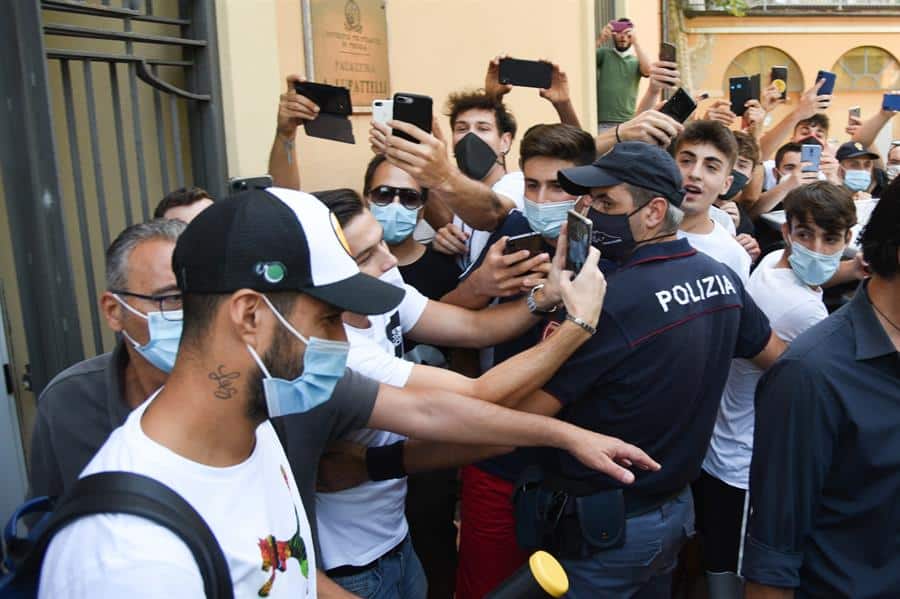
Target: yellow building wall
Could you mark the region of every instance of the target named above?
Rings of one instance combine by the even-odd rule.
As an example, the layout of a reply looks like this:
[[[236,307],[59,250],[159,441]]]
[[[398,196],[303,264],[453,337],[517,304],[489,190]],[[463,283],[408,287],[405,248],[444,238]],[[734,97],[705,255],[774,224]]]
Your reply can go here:
[[[790,56],[799,64],[804,89],[811,87],[819,70],[830,70],[844,53],[859,46],[876,46],[891,52],[896,58],[900,58],[900,18],[846,16],[816,17],[712,17],[704,16],[684,20],[685,32],[690,53],[691,74],[695,92],[708,91],[712,97],[728,98],[728,92],[725,74],[733,59],[746,50],[759,46],[774,46]],[[826,113],[832,121],[830,136],[842,142],[850,139],[844,130],[847,124],[847,109],[853,106],[860,106],[864,120],[880,110],[883,91],[838,92]],[[771,116],[774,124],[796,106],[798,94],[789,94],[789,103],[776,109]],[[892,139],[900,138],[900,119],[895,118],[888,126],[893,128]],[[789,78],[797,77],[797,73],[789,73]],[[767,81],[768,73],[763,73],[763,80]]]
[[[526,59],[544,58],[559,63],[568,74],[573,102],[585,128],[593,128],[596,115],[594,77],[594,3],[590,0],[386,0],[391,90],[422,93],[435,98],[435,111],[443,111],[446,96],[457,89],[482,87],[487,63],[496,53]],[[246,176],[265,173],[275,127],[278,99],[289,73],[304,74],[304,56],[300,0],[223,0],[216,3],[229,171],[231,176]],[[349,186],[360,190],[365,166],[371,156],[368,141],[370,114],[352,115],[355,145],[310,138],[301,129],[297,138],[303,189],[312,190]],[[556,111],[531,88],[515,88],[507,100],[520,126],[519,136],[531,124],[556,121]],[[518,163],[517,143],[506,160],[512,166]],[[449,134],[447,118],[441,118],[441,130]],[[640,5],[656,2],[631,2]]]

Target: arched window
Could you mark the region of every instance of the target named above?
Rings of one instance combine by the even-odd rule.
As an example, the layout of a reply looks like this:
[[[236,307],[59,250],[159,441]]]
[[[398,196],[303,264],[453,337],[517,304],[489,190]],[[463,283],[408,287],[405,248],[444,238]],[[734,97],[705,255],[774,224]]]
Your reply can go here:
[[[893,90],[900,87],[900,64],[891,53],[881,48],[873,46],[861,46],[848,51],[833,65],[832,70],[837,76],[835,87],[836,91],[848,91]]]
[[[802,73],[798,64],[788,54],[777,48],[769,46],[758,46],[747,50],[738,55],[731,63],[725,73],[725,78],[722,89],[729,90],[728,78],[739,76],[749,76],[759,73],[763,87],[767,86],[769,82],[769,74],[772,66],[784,66],[788,67],[787,92],[802,92],[804,88]]]

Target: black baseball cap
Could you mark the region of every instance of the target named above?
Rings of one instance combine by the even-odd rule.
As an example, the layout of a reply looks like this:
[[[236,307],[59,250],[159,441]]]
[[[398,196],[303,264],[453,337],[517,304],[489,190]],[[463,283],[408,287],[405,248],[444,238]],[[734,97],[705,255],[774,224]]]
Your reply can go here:
[[[558,181],[564,190],[573,195],[583,195],[589,193],[591,188],[614,186],[625,182],[658,193],[676,207],[681,205],[684,196],[681,174],[673,158],[668,153],[658,146],[636,141],[625,141],[617,144],[606,154],[590,165],[569,168],[558,171]]]
[[[836,157],[838,161],[854,158],[863,157],[869,158],[875,160],[879,159],[879,155],[866,149],[860,142],[849,141],[841,145],[836,152]]]
[[[279,188],[257,189],[242,192],[214,204],[199,214],[179,237],[173,254],[172,265],[179,289],[184,293],[219,294],[246,288],[262,292],[292,291],[305,293],[341,309],[361,314],[382,314],[396,307],[406,293],[403,289],[360,272],[353,258],[339,222],[323,203],[311,195],[297,191]]]

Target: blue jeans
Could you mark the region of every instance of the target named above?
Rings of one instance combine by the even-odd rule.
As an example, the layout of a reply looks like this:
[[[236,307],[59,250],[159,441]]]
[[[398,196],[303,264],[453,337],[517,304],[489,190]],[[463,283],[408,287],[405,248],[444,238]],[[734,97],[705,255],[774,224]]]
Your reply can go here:
[[[671,597],[672,576],[681,547],[687,539],[694,534],[694,510],[691,492],[688,487],[677,497],[650,512],[626,520],[626,539],[623,547],[600,552],[588,559],[576,560],[560,560],[570,581],[569,599],[620,598],[651,599]]]
[[[332,578],[335,582],[346,590],[365,599],[425,599],[427,595],[427,581],[421,564],[413,548],[411,538],[407,535],[398,550],[386,557],[379,558],[374,566],[364,572],[347,576]]]

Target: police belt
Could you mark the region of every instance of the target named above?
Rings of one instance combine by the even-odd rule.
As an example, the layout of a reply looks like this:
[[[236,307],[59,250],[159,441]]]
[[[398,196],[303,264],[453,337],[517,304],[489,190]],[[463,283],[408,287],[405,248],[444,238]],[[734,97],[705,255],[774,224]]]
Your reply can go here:
[[[673,492],[667,491],[659,493],[642,493],[627,488],[623,488],[625,518],[631,518],[648,513],[675,499],[687,488],[683,487]],[[614,488],[598,489],[596,483],[586,480],[569,479],[555,474],[546,474],[541,486],[547,490],[563,492],[572,497],[583,497],[614,490]]]

